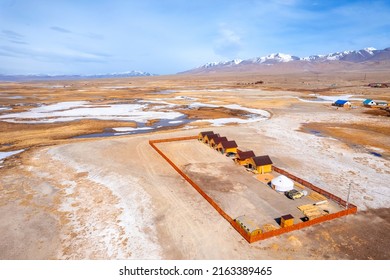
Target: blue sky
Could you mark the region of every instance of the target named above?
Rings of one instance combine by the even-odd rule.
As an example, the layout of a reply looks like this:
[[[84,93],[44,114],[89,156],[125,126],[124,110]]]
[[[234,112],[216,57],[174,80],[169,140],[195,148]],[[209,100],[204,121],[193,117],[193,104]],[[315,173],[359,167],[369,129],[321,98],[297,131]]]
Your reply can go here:
[[[65,0],[48,1],[44,0],[0,0],[0,74],[93,74],[119,72],[134,70],[144,71],[159,74],[171,74],[190,69],[208,62],[251,58],[279,52],[300,56],[305,56],[372,47],[379,49],[390,47],[390,1],[280,0],[268,0],[264,1],[248,0],[198,0],[194,1],[178,0]]]

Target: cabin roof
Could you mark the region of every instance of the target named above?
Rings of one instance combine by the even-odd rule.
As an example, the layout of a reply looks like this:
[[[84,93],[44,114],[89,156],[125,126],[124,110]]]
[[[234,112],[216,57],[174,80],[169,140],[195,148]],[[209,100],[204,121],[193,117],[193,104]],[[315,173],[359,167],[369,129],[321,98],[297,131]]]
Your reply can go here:
[[[238,147],[235,141],[233,140],[229,141],[223,141],[219,143],[223,146],[222,147],[226,149],[227,148],[236,148]]]
[[[281,217],[282,218],[285,220],[293,219],[294,217],[290,214],[288,214]]]
[[[221,136],[218,134],[208,134],[210,135],[206,135],[209,140],[210,142],[210,140],[219,138]]]
[[[263,156],[259,156],[255,157],[252,158],[254,162],[256,165],[257,166],[261,166],[273,164],[273,163],[269,156],[267,155]]]
[[[218,144],[223,141],[228,141],[227,138],[228,137],[217,137],[219,138],[214,138],[214,143],[217,144]]]
[[[212,131],[203,131],[205,132],[200,132],[201,136],[204,137],[204,136],[214,134],[214,132]]]
[[[241,160],[245,160],[246,159],[255,157],[255,155],[253,151],[239,151],[237,154],[239,159]]]

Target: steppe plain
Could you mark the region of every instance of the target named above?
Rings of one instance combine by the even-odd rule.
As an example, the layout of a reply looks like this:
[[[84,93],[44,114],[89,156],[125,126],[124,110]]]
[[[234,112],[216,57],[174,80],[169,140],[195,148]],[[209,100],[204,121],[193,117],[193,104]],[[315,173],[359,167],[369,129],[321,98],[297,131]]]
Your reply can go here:
[[[0,153],[15,152],[0,164],[0,259],[390,259],[390,115],[383,110],[361,107],[362,100],[369,98],[390,101],[390,89],[366,87],[369,82],[385,81],[390,71],[372,73],[293,74],[275,75],[235,73],[200,75],[181,75],[111,79],[7,83],[0,83]],[[212,130],[235,140],[241,149],[251,149],[258,155],[268,154],[276,165],[344,199],[351,187],[350,201],[358,207],[359,213],[255,243],[249,244],[187,183],[149,146],[148,141],[154,139],[195,135],[204,130]],[[350,99],[354,106],[350,109],[332,107],[331,101],[341,97]],[[195,146],[188,154],[199,152]]]

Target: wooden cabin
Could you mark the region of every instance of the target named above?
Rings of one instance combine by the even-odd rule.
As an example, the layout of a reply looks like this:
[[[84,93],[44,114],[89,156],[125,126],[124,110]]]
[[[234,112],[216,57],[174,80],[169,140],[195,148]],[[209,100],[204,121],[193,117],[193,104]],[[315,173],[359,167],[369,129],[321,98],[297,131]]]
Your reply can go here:
[[[216,149],[217,145],[221,142],[224,141],[228,141],[226,137],[217,137],[219,138],[214,138],[210,139],[209,145],[213,148]]]
[[[233,140],[231,141],[224,141],[220,142],[217,146],[217,150],[223,154],[232,153],[237,153],[237,149],[238,147],[235,141]]]
[[[286,214],[288,215],[281,216],[281,222],[280,224],[282,228],[286,227],[291,226],[294,224],[294,217],[290,214]]]
[[[255,155],[253,151],[237,151],[237,156],[236,154],[235,162],[239,164],[239,165],[243,165],[245,166],[249,164],[251,158],[255,157]]]
[[[266,156],[261,156],[253,157],[248,160],[248,167],[256,171],[256,172],[261,174],[271,172],[272,170],[272,165],[273,163],[268,155],[264,155]]]
[[[209,145],[209,144],[212,139],[218,138],[221,136],[218,134],[209,134],[205,135],[203,142],[208,145]]]
[[[200,132],[198,135],[198,140],[203,142],[204,140],[204,138],[206,135],[213,134],[215,133],[212,131],[206,131],[204,132]]]

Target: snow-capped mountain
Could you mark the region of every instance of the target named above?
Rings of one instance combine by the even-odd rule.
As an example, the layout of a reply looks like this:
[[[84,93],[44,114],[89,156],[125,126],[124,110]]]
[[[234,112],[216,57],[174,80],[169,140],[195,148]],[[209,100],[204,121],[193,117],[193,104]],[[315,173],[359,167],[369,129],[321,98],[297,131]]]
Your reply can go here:
[[[390,61],[390,48],[379,50],[370,47],[361,50],[337,52],[324,55],[313,55],[306,57],[300,57],[288,54],[279,53],[275,53],[265,56],[242,60],[238,59],[229,61],[208,63],[194,69],[184,72],[185,73],[193,73],[205,71],[216,71],[225,69],[242,71],[249,67],[266,66],[272,66],[281,64],[298,63],[296,62],[307,63],[335,62],[337,61],[341,62],[358,63],[370,61],[381,61],[386,60]]]
[[[253,59],[249,59],[252,63],[256,63],[273,64],[283,62],[288,62],[298,60],[300,60],[300,58],[296,56],[294,56],[287,54],[279,53],[275,53],[262,57],[258,57]]]
[[[208,68],[222,66],[231,66],[239,64],[243,61],[239,59],[235,59],[230,61],[216,62],[212,62],[204,64],[201,68]]]
[[[114,77],[129,77],[148,76],[156,76],[155,74],[147,73],[149,72],[136,71],[132,70],[134,71],[130,71],[115,73],[103,74],[89,75],[85,75],[85,77],[95,77],[99,78]]]
[[[125,72],[112,73],[104,74],[82,75],[57,75],[41,74],[19,75],[4,75],[0,74],[0,81],[16,81],[37,80],[68,80],[83,79],[106,78],[115,78],[130,77],[153,76],[157,75],[146,72],[138,71],[127,71]]]
[[[350,51],[338,52],[325,55],[316,55],[302,58],[302,60],[311,61],[324,61],[328,60],[332,61],[336,60],[354,62],[360,62],[371,59],[372,58],[377,54],[382,52],[386,50],[377,50],[374,48],[366,48],[361,50],[355,51]]]

